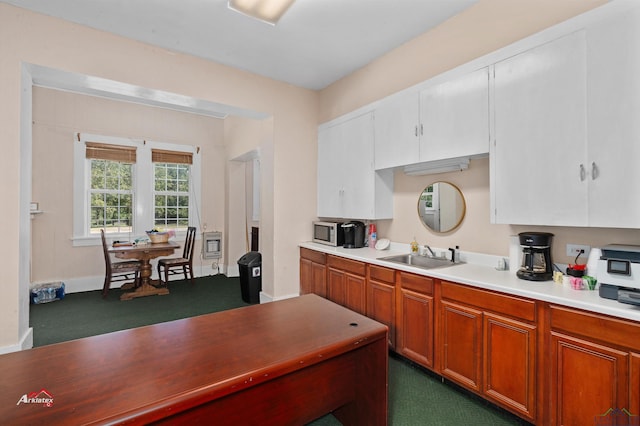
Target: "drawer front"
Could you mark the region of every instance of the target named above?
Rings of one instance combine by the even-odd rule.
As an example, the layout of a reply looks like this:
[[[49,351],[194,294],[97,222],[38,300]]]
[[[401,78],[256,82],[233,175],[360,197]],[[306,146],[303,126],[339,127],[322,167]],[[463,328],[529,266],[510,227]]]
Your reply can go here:
[[[315,263],[322,264],[326,264],[326,254],[318,251],[312,250],[305,248],[300,248],[300,257],[306,259],[310,260]]]
[[[559,306],[550,305],[551,323],[551,328],[613,344],[635,350],[640,350],[640,324],[633,322],[609,317],[593,313],[585,312]]]
[[[393,285],[395,284],[395,270],[387,268],[374,265],[369,265],[369,277],[374,280],[386,283]]]
[[[330,255],[327,255],[327,265],[333,268],[338,269],[356,274],[356,275],[365,276],[366,263],[361,262],[352,260]]]
[[[445,281],[442,281],[441,290],[441,297],[444,299],[461,302],[473,306],[480,306],[484,310],[500,313],[516,318],[532,322],[536,320],[536,302],[531,300],[524,299],[517,297],[487,291]]]
[[[417,275],[412,274],[404,272],[399,272],[400,276],[400,280],[402,288],[407,289],[423,294],[431,295],[433,294],[434,280],[433,278]]]

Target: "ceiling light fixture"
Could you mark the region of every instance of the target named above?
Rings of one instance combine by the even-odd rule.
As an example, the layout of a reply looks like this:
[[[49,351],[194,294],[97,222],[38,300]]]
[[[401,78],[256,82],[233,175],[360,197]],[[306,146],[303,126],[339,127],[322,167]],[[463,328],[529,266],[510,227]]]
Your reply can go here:
[[[293,3],[296,0],[228,0],[228,7],[231,9],[270,24],[275,25]]]

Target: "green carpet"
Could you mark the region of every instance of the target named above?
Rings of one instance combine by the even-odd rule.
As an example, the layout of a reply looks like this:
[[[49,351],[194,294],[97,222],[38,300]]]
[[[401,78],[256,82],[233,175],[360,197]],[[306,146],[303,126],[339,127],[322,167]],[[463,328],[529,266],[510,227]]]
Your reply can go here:
[[[248,305],[241,299],[239,278],[228,278],[222,275],[197,278],[193,286],[187,281],[173,281],[169,283],[170,295],[141,297],[127,301],[120,301],[121,289],[111,289],[107,298],[103,299],[100,291],[96,291],[67,294],[64,299],[49,303],[30,306],[30,324],[33,329],[34,347],[126,329],[205,314]]]
[[[169,282],[170,295],[152,296],[125,301],[119,301],[121,291],[117,289],[111,290],[107,299],[103,299],[99,291],[68,294],[64,299],[50,303],[30,306],[30,323],[34,333],[34,347],[125,329],[235,308],[248,305],[241,299],[239,279],[220,275],[198,278],[193,286],[187,281]],[[527,424],[516,417],[497,408],[474,396],[470,395],[454,386],[442,382],[439,377],[393,354],[389,359],[389,424],[398,426],[447,425],[484,425],[491,426]],[[311,423],[312,426],[332,426],[341,424],[331,415],[327,415]]]

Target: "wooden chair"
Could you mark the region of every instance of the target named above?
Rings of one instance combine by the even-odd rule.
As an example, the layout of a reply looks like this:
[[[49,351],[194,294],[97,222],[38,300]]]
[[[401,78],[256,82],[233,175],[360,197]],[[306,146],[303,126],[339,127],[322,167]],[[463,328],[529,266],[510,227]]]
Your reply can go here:
[[[186,280],[189,276],[192,285],[194,283],[193,268],[193,256],[196,227],[188,227],[184,247],[183,255],[179,258],[165,258],[158,261],[157,267],[160,284],[168,285],[168,275],[183,274]],[[162,271],[163,267],[164,269],[164,281]]]
[[[111,283],[129,280],[132,280],[137,287],[140,275],[141,262],[137,260],[117,262],[112,262],[108,251],[108,247],[103,229],[101,229],[101,236],[106,269],[104,283],[102,293],[103,298],[107,296]]]

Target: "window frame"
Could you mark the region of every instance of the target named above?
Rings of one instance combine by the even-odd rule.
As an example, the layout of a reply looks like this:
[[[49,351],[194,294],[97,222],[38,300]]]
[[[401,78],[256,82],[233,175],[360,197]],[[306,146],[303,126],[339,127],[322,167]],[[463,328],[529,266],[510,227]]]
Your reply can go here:
[[[196,226],[200,214],[198,201],[201,197],[201,158],[198,148],[193,146],[170,143],[83,133],[76,133],[74,137],[73,210],[73,246],[92,246],[101,244],[100,236],[89,233],[90,216],[89,205],[90,160],[86,159],[86,142],[96,142],[100,143],[136,147],[136,161],[133,165],[133,196],[134,200],[133,211],[133,231],[129,233],[109,233],[110,237],[132,240],[144,236],[144,231],[154,228],[154,166],[151,160],[151,153],[153,149],[190,153],[192,156],[189,204],[189,226]],[[176,237],[180,238],[184,232],[178,232]]]

